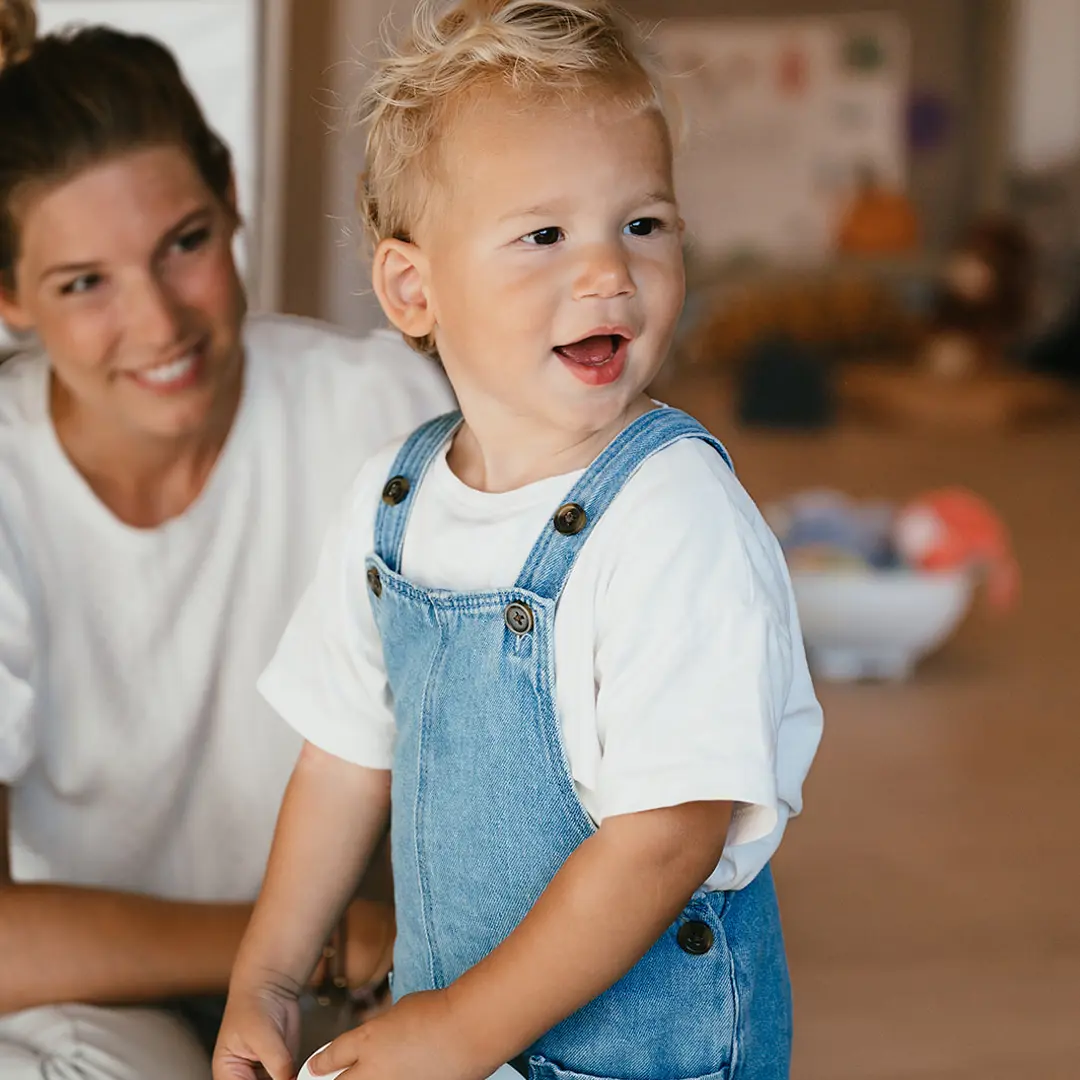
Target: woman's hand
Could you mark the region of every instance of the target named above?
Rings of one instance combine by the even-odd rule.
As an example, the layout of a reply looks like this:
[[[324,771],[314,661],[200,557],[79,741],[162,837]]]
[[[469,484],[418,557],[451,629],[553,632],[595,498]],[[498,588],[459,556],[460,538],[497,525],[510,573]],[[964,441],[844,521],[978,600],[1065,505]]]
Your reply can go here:
[[[345,973],[349,990],[378,985],[383,982],[391,968],[396,927],[392,905],[373,900],[357,899],[350,904],[346,920],[347,934]],[[324,980],[327,962],[325,955],[319,961],[309,981],[311,989],[320,986]]]
[[[427,991],[406,996],[384,1013],[339,1037],[329,1046],[311,1059],[309,1068],[318,1077],[346,1068],[339,1080],[413,1080],[436,1077],[440,1080],[482,1080],[493,1071],[494,1064],[479,1061],[462,1039],[461,1028],[454,1021],[446,991]]]
[[[230,993],[213,1055],[212,1068],[213,1080],[258,1080],[258,1065],[274,1080],[292,1080],[296,1073],[295,1058],[299,1046],[300,1026],[300,1012],[296,993],[269,980],[265,986]]]

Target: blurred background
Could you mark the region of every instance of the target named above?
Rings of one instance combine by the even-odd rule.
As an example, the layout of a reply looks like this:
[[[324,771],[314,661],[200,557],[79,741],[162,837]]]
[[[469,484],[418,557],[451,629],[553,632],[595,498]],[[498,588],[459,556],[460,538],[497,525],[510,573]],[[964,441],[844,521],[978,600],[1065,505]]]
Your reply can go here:
[[[776,862],[797,1001],[796,1080],[972,1080],[1002,1076],[1076,1080],[1080,1058],[1080,856],[1080,692],[1075,675],[1080,596],[1080,70],[1080,0],[629,0],[623,6],[647,23],[687,114],[677,176],[687,222],[690,293],[678,343],[655,394],[694,413],[728,443],[744,483],[766,512],[788,555],[827,724],[803,819],[794,822]],[[379,322],[351,218],[361,141],[347,117],[386,16],[408,17],[406,0],[40,0],[43,23],[110,21],[154,33],[176,48],[201,99],[236,154],[246,229],[241,248],[255,306],[317,316],[360,331]]]

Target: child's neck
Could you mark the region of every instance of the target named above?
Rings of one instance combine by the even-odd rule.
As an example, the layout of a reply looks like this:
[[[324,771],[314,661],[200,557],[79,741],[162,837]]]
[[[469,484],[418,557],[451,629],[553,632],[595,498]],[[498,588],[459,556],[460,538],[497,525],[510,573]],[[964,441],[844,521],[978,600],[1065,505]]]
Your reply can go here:
[[[450,469],[463,483],[476,490],[494,493],[511,491],[542,480],[586,468],[625,427],[654,406],[651,400],[643,393],[611,422],[598,429],[576,431],[539,425],[531,426],[521,417],[470,416],[465,410],[465,421],[448,452],[447,459]]]

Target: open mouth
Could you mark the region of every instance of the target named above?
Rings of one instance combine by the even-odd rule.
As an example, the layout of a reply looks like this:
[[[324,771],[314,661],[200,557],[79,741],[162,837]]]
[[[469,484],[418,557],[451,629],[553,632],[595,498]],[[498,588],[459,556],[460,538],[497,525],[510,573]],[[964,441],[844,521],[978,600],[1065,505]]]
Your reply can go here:
[[[574,342],[556,347],[554,351],[571,371],[582,381],[590,385],[600,385],[612,382],[619,378],[624,368],[630,338],[628,334],[617,331],[605,333],[594,333]]]

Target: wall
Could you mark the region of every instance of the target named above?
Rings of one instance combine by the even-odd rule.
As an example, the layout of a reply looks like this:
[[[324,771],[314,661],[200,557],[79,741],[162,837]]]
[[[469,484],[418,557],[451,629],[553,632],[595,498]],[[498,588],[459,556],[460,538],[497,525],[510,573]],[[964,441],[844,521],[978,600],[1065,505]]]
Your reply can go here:
[[[282,305],[285,311],[325,318],[359,332],[380,324],[382,317],[370,290],[364,253],[355,232],[354,195],[356,180],[362,168],[361,135],[347,126],[347,107],[354,102],[363,80],[363,58],[371,56],[394,0],[293,0],[293,63],[291,75],[288,142],[290,163],[286,202],[286,259]]]
[[[1055,163],[1080,151],[1080,0],[1016,0],[1014,17],[1015,69],[1010,146],[1016,162],[1024,167],[1039,167]]]
[[[657,19],[685,14],[806,14],[865,10],[868,6],[902,13],[913,28],[914,84],[944,93],[953,103],[953,138],[947,147],[912,162],[911,185],[933,243],[946,244],[973,209],[1000,202],[1007,159],[1036,163],[1080,147],[1080,0],[809,0],[624,0],[624,6],[640,17]],[[364,72],[358,58],[368,55],[395,0],[293,0],[293,36],[288,141],[290,166],[287,188],[283,305],[286,310],[322,316],[359,330],[379,322],[357,238],[349,233],[355,179],[362,165],[358,133],[327,130],[327,125],[342,118],[329,106],[354,100]],[[411,7],[411,0],[397,0],[398,23]]]
[[[978,93],[980,48],[983,26],[995,7],[992,0],[754,0],[623,0],[623,7],[643,19],[661,19],[683,15],[766,16],[797,16],[854,13],[871,9],[898,13],[909,27],[912,40],[912,86],[938,94],[948,102],[951,112],[949,138],[935,151],[914,157],[910,164],[910,190],[918,208],[929,244],[939,248],[949,243],[976,199],[990,199],[990,193],[982,191],[974,161],[982,155],[984,133],[979,124],[979,114],[994,105]]]
[[[327,143],[319,113],[318,96],[332,49],[332,22],[335,0],[292,0],[289,24],[289,82],[286,112],[286,137],[282,235],[281,308],[291,312],[312,315],[321,313],[326,282],[334,274],[325,249],[323,222],[327,165]]]

